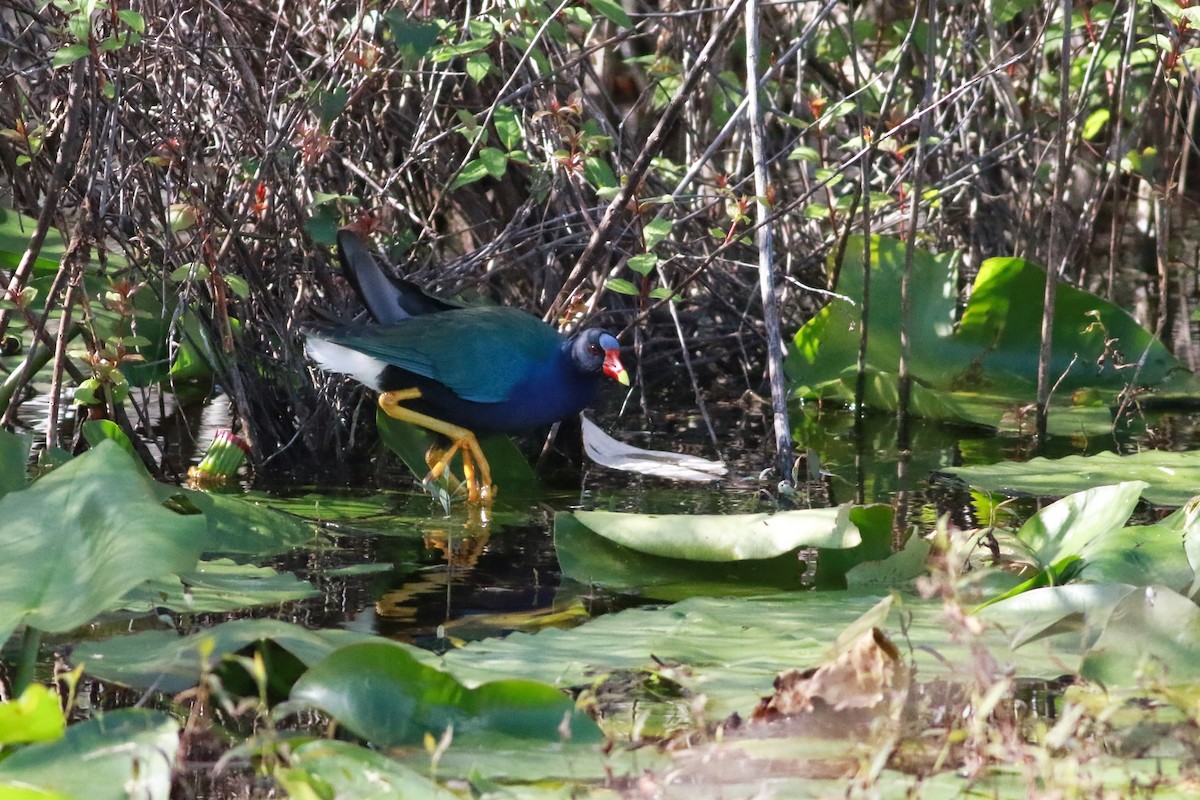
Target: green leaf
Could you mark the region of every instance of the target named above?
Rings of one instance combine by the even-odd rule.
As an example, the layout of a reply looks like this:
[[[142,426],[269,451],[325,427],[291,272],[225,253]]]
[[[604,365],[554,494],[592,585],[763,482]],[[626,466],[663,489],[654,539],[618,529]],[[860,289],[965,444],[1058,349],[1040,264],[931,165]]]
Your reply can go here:
[[[0,795],[7,797],[8,786],[34,787],[67,797],[94,800],[128,800],[131,796],[148,800],[168,800],[179,741],[179,724],[166,713],[137,709],[123,709],[108,712],[69,727],[62,738],[53,742],[27,746],[0,761]]]
[[[597,155],[590,155],[585,158],[584,167],[584,177],[599,193],[603,190],[618,190],[620,183],[607,160]]]
[[[168,227],[171,232],[179,232],[191,229],[196,226],[199,216],[199,210],[195,205],[184,203],[173,203],[168,208],[167,217]]]
[[[668,220],[664,218],[659,218],[647,223],[643,231],[643,238],[647,252],[653,251],[658,244],[669,236],[672,228],[672,223]]]
[[[211,272],[207,266],[197,262],[193,262],[180,266],[171,272],[168,277],[170,281],[177,282],[181,282],[185,280],[207,280],[210,276]]]
[[[1031,548],[1038,565],[1045,569],[1066,557],[1083,555],[1086,546],[1094,540],[1122,527],[1131,514],[1147,484],[1140,481],[1131,481],[1120,484],[1099,487],[1068,496],[1042,509],[1025,523],[1017,533],[1017,537]]]
[[[440,46],[433,50],[432,62],[436,64],[448,61],[460,56],[472,54],[483,50],[492,44],[492,39],[484,37],[471,39],[460,43]]]
[[[1148,483],[1142,494],[1148,502],[1170,506],[1181,506],[1195,495],[1200,484],[1200,451],[1173,452],[1156,450],[1148,450],[1129,455],[1104,452],[1086,456],[1069,456],[1057,459],[1037,457],[1025,462],[1004,461],[993,464],[940,468],[939,474],[952,476],[984,490],[1010,494],[1021,493],[1037,496],[1062,496],[1098,486],[1130,480],[1139,480]]]
[[[143,16],[138,12],[128,9],[121,9],[116,12],[119,19],[123,22],[131,29],[140,34],[144,34],[145,30],[145,24]]]
[[[794,591],[802,587],[807,567],[804,560],[792,552],[772,559],[726,562],[698,561],[654,556],[615,543],[591,531],[569,512],[559,512],[554,519],[554,546],[563,576],[587,587],[602,587],[610,591],[635,593],[642,597],[663,600],[678,600],[700,595],[709,596],[761,595],[773,592]]]
[[[123,430],[114,422],[110,420],[91,420],[83,424],[83,436],[90,446],[97,447],[102,441],[112,441],[128,454],[139,467],[145,472],[145,468],[137,455],[133,444]]]
[[[500,141],[506,150],[514,150],[521,143],[523,135],[519,121],[515,112],[509,105],[497,106],[493,119]]]
[[[862,541],[858,529],[850,520],[851,506],[770,513],[714,515],[671,515],[620,513],[603,511],[575,511],[575,518],[595,533],[623,546],[656,556],[703,561],[734,561],[772,558],[803,547],[840,548],[854,547]]]
[[[508,156],[507,152],[491,147],[483,147],[479,152],[479,159],[483,164],[486,171],[492,178],[499,179],[503,177],[507,169],[508,161]]]
[[[166,484],[155,484],[155,493],[164,504],[199,521],[203,527],[194,536],[206,556],[230,556],[242,561],[286,552],[302,546],[316,544],[321,540],[312,524],[237,496],[197,491]]]
[[[493,69],[494,64],[490,56],[485,53],[477,53],[470,56],[467,60],[466,67],[466,71],[469,77],[477,83],[482,82]]]
[[[1093,631],[1092,640],[1101,632],[1116,605],[1136,587],[1122,584],[1094,584],[1076,583],[1029,589],[1011,597],[997,600],[976,611],[982,619],[1000,626],[1009,634],[1014,648],[1040,637],[1086,630]]]
[[[982,265],[966,308],[956,328],[957,273],[954,255],[936,256],[918,249],[913,253],[913,321],[910,368],[916,378],[914,395],[923,405],[914,409],[916,415],[1021,430],[1018,410],[1035,396],[1041,308],[1028,298],[1043,296],[1045,271],[1019,259],[990,259]],[[1139,380],[1159,390],[1194,395],[1199,384],[1155,337],[1137,325],[1126,312],[1086,292],[1066,286],[1057,294],[1051,372],[1062,377],[1050,417],[1056,433],[1072,434],[1112,427],[1112,414],[1095,390],[1122,391],[1130,375],[1125,366],[1145,354]],[[863,238],[853,236],[846,250],[837,290],[848,299],[835,298],[797,333],[784,365],[792,392],[800,398],[852,401],[864,271]],[[895,306],[873,308],[867,367],[871,383],[878,383],[867,402],[873,407],[894,411],[897,395],[892,386],[899,362],[899,312]],[[870,239],[872,290],[878,296],[898,295],[905,262],[905,244],[885,236]]]
[[[406,58],[419,59],[427,55],[433,48],[440,33],[440,27],[435,22],[414,20],[407,17],[403,9],[393,8],[384,14],[393,45]]]
[[[846,584],[851,589],[882,588],[900,588],[927,572],[927,563],[932,547],[931,543],[922,536],[912,533],[902,549],[882,560],[862,563],[853,566],[846,574]]]
[[[61,48],[55,51],[52,57],[51,64],[53,68],[58,68],[68,66],[90,54],[90,50],[87,44],[73,44]]]
[[[480,681],[521,670],[525,677],[567,685],[591,683],[599,672],[645,668],[653,660],[670,665],[670,674],[686,688],[703,694],[708,701],[703,709],[704,719],[721,719],[736,711],[740,714],[757,705],[775,672],[815,665],[845,628],[878,604],[880,594],[831,591],[797,591],[766,597],[694,597],[666,607],[633,609],[606,615],[571,630],[543,630],[535,634],[513,633],[504,638],[476,642],[443,655],[445,667],[463,682]],[[1035,641],[1014,652],[1008,645],[1008,634],[991,626],[976,637],[954,639],[945,627],[945,604],[901,596],[881,629],[896,640],[904,638],[912,645],[904,650],[922,676],[960,676],[974,663],[982,646],[1005,667],[1024,677],[1053,677],[1072,672],[1080,662],[1078,653],[1053,650]]]
[[[32,434],[14,434],[0,429],[0,499],[9,493],[23,489],[27,486],[27,465],[32,444]]]
[[[638,288],[628,280],[617,278],[608,278],[605,284],[606,288],[617,293],[633,296],[641,294]]]
[[[57,693],[41,684],[35,683],[26,687],[19,698],[0,704],[0,746],[18,743],[53,741],[62,737],[65,730],[65,722]]]
[[[628,28],[633,27],[633,21],[620,4],[612,0],[588,0],[588,4],[597,12],[615,24],[622,27]]]
[[[1111,117],[1111,112],[1106,107],[1092,112],[1088,117],[1082,127],[1081,134],[1084,140],[1091,141],[1100,133]]]
[[[338,648],[349,644],[375,640],[367,634],[339,629],[311,630],[279,620],[267,619],[241,619],[215,625],[205,630],[183,637],[173,630],[151,630],[101,641],[84,641],[76,645],[71,654],[72,663],[83,666],[88,674],[107,681],[140,689],[153,687],[158,691],[174,694],[196,685],[203,672],[216,669],[224,657],[262,641],[273,642],[304,664],[313,665]],[[395,644],[397,650],[407,645]]]
[[[313,99],[318,118],[325,127],[330,126],[344,111],[350,98],[349,91],[344,87],[338,86],[330,91],[318,90],[313,93]]]
[[[585,28],[590,27],[593,21],[592,16],[583,8],[576,6],[570,6],[563,9],[562,14],[570,23]]]
[[[333,206],[318,204],[317,203],[305,225],[315,243],[325,245],[332,246],[336,244],[337,232],[341,222],[339,213]]]
[[[1132,591],[1116,604],[1101,634],[1084,658],[1080,670],[1083,676],[1111,688],[1137,686],[1149,682],[1171,685],[1190,683],[1200,680],[1200,608],[1191,600],[1162,586],[1151,586]]]
[[[24,490],[11,492],[0,499],[0,570],[0,642],[6,640],[13,629],[23,623],[49,632],[64,632],[80,626],[111,607],[127,591],[147,579],[191,568],[199,555],[204,527],[202,518],[182,516],[161,507],[154,486],[119,446],[106,440],[92,450],[63,465]]]
[[[806,146],[798,146],[789,155],[787,160],[797,160],[815,164],[820,163],[821,159],[820,153],[816,149]]]
[[[323,797],[328,796],[358,800],[449,800],[451,794],[417,770],[399,763],[387,755],[347,742],[317,739],[292,749],[287,768],[275,768],[273,776],[292,798]]]
[[[489,171],[482,158],[475,158],[466,164],[463,169],[451,184],[449,188],[452,191],[463,186],[476,182],[488,175]]]
[[[280,573],[271,568],[237,564],[229,559],[199,562],[196,569],[150,580],[127,593],[120,602],[123,609],[148,613],[162,607],[181,613],[222,613],[265,605],[275,605],[318,595],[312,584],[289,573]]]
[[[226,283],[235,296],[242,299],[247,299],[251,297],[251,292],[247,281],[239,275],[227,274],[223,276]]]
[[[360,737],[383,746],[420,744],[427,733],[439,738],[448,727],[453,726],[455,740],[494,733],[552,741],[560,740],[560,725],[569,724],[570,738],[597,741],[602,738],[596,724],[576,709],[573,701],[554,687],[528,680],[512,679],[489,682],[470,690],[450,675],[423,664],[391,643],[362,643],[341,648],[308,670],[293,687],[291,701],[320,709]]]
[[[1161,585],[1193,597],[1200,588],[1196,570],[1200,562],[1200,502],[1195,499],[1167,517],[1151,524],[1123,527],[1098,536],[1084,547],[1082,553],[1084,563],[1078,577],[1082,580],[1100,583],[1120,583],[1137,586]]]
[[[627,262],[629,268],[642,275],[647,275],[655,268],[658,262],[657,256],[652,253],[645,253],[630,257]]]

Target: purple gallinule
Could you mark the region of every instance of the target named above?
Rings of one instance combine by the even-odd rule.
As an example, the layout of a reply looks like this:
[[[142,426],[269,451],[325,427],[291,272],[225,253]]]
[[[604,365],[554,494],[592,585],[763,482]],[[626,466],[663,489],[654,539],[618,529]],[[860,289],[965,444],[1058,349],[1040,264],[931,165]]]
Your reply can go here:
[[[604,330],[588,329],[567,338],[535,317],[515,308],[484,306],[464,307],[423,294],[415,285],[384,275],[353,229],[339,232],[339,249],[353,284],[377,323],[316,330],[308,334],[307,352],[324,370],[346,374],[379,392],[379,406],[392,418],[424,427],[449,439],[450,447],[429,457],[429,479],[438,479],[456,453],[461,453],[469,503],[490,502],[493,492],[490,468],[478,444],[475,433],[516,433],[574,416],[593,401],[603,375],[628,386],[630,379],[620,360],[618,339]]]

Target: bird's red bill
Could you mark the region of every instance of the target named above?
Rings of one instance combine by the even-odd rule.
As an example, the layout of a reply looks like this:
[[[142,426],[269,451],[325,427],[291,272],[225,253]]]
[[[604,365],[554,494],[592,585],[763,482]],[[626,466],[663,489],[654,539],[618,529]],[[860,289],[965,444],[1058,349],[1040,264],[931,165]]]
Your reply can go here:
[[[605,358],[603,364],[603,373],[625,386],[630,386],[630,378],[620,359],[619,350],[615,349],[610,349],[605,351]]]

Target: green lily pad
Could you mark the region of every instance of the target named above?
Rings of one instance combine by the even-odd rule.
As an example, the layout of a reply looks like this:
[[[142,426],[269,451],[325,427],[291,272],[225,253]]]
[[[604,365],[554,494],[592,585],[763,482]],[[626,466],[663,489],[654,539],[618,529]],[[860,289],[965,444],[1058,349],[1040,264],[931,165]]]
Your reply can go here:
[[[218,613],[264,605],[272,605],[313,596],[319,594],[310,582],[301,580],[291,573],[280,573],[270,568],[239,564],[227,559],[200,562],[194,570],[150,580],[126,594],[120,605],[126,610],[149,612],[161,607],[178,612],[203,613]]]
[[[49,632],[65,632],[84,624],[105,610],[114,608],[121,596],[146,580],[193,568],[198,558],[204,527],[203,518],[176,514],[160,506],[155,486],[114,442],[105,443],[49,473],[24,490],[8,493],[0,503],[0,618],[0,642],[6,640],[14,628],[23,623]]]
[[[0,498],[11,492],[27,488],[27,463],[32,442],[32,435],[16,435],[0,429]]]
[[[8,208],[0,207],[0,266],[10,270],[18,266],[28,247],[33,233],[37,226],[37,220]],[[51,227],[47,232],[35,265],[39,269],[48,271],[57,269],[65,254],[66,246],[59,231]]]
[[[201,515],[194,518],[202,520],[204,527],[199,542],[205,555],[231,557],[238,561],[258,560],[266,556],[288,552],[299,547],[320,542],[320,537],[312,524],[264,505],[249,501],[237,496],[195,491],[165,484],[155,484],[158,495],[166,505],[187,514]]]
[[[555,550],[563,576],[586,586],[600,586],[612,591],[634,593],[644,597],[666,600],[677,600],[699,595],[719,596],[764,594],[769,592],[795,590],[802,587],[808,564],[795,553],[786,553],[775,558],[740,561],[699,561],[655,556],[617,544],[593,532],[569,512],[560,512],[555,516],[554,529]]]
[[[346,742],[318,740],[301,745],[292,751],[288,766],[275,770],[273,776],[291,797],[334,797],[361,800],[447,800],[456,796],[421,773],[379,752]]]
[[[1038,566],[1047,568],[1067,557],[1084,557],[1087,547],[1096,540],[1122,528],[1135,508],[1146,485],[1143,481],[1130,481],[1119,484],[1098,487],[1070,495],[1042,509],[1025,523],[1017,533],[1017,537],[1028,546]]]
[[[573,514],[579,522],[599,535],[620,545],[655,556],[700,561],[723,562],[774,558],[802,547],[847,548],[857,546],[861,541],[860,533],[850,518],[851,506],[770,513],[724,515],[671,515],[623,513],[600,511],[577,511]]]
[[[1099,535],[1083,548],[1081,555],[1084,563],[1076,579],[1101,583],[1122,583],[1136,586],[1165,585],[1174,591],[1194,595],[1198,587],[1195,557],[1200,541],[1200,503],[1193,501],[1156,523],[1112,529]]]
[[[469,689],[452,676],[428,666],[389,643],[366,642],[342,647],[308,670],[292,688],[293,702],[318,708],[364,739],[385,746],[420,743],[428,733],[438,738],[451,726],[456,738],[494,734],[558,741],[567,730],[571,739],[596,742],[602,737],[594,723],[575,708],[574,701],[553,687],[530,680],[510,679],[489,682]]]
[[[1085,456],[1069,456],[1057,459],[1035,458],[1025,462],[1010,461],[987,465],[941,468],[939,474],[952,476],[984,490],[1006,494],[1027,494],[1037,496],[1061,496],[1097,486],[1132,480],[1141,480],[1148,484],[1143,493],[1145,500],[1159,505],[1180,506],[1197,494],[1200,487],[1200,451],[1172,452],[1154,450],[1123,456],[1108,452]]]
[[[150,631],[94,642],[80,642],[71,653],[71,662],[83,665],[87,673],[103,680],[140,689],[154,688],[167,693],[176,693],[196,685],[203,671],[214,669],[225,656],[261,641],[272,641],[306,665],[316,663],[341,646],[375,640],[369,635],[345,630],[331,629],[314,631],[278,620],[262,619],[244,619],[222,623],[183,638],[173,631]],[[432,653],[422,656],[433,661]]]
[[[846,581],[849,588],[862,589],[886,587],[890,588],[902,586],[927,572],[926,565],[933,545],[922,536],[912,533],[903,548],[899,551],[880,561],[864,562],[853,567],[846,575]]]
[[[736,712],[746,715],[769,690],[777,672],[815,665],[844,630],[879,602],[880,595],[838,591],[806,591],[768,597],[694,597],[660,609],[634,609],[607,615],[572,630],[546,629],[534,634],[514,633],[505,638],[480,641],[442,656],[446,669],[467,683],[517,674],[558,685],[590,685],[608,670],[665,669],[683,686],[707,698],[705,712],[711,720]],[[897,641],[906,637],[921,675],[951,675],[968,668],[973,656],[969,645],[952,637],[943,623],[943,604],[905,598],[890,615],[883,631]],[[1012,650],[1006,631],[988,627],[978,639],[1003,664],[1010,664],[1024,677],[1056,677],[1075,668],[1082,656],[1053,639]],[[912,613],[908,625],[902,631],[898,615]]]
[[[1130,585],[1113,583],[1073,584],[1036,588],[988,605],[978,612],[981,618],[1002,626],[1011,636],[1012,647],[1017,647],[1038,637],[1066,633],[1076,636],[1080,642],[1079,651],[1085,651],[1099,635],[1117,604],[1136,588]]]
[[[179,724],[165,713],[137,709],[122,709],[70,726],[63,737],[54,742],[28,745],[0,761],[0,796],[13,798],[12,787],[31,787],[75,800],[127,800],[132,797],[154,800],[169,800],[172,774],[179,745]]]
[[[1080,669],[1082,676],[1110,687],[1133,687],[1143,684],[1178,685],[1200,681],[1200,608],[1191,600],[1163,586],[1151,586],[1132,591],[1116,604],[1101,634],[1084,658]]]

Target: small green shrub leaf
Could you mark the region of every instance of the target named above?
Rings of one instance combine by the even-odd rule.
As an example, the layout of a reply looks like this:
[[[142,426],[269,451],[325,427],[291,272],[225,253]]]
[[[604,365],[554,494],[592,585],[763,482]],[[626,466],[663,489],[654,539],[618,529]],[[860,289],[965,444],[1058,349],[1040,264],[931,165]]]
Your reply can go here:
[[[597,12],[617,25],[626,28],[633,27],[633,22],[631,18],[621,5],[613,0],[588,0],[589,5]]]

